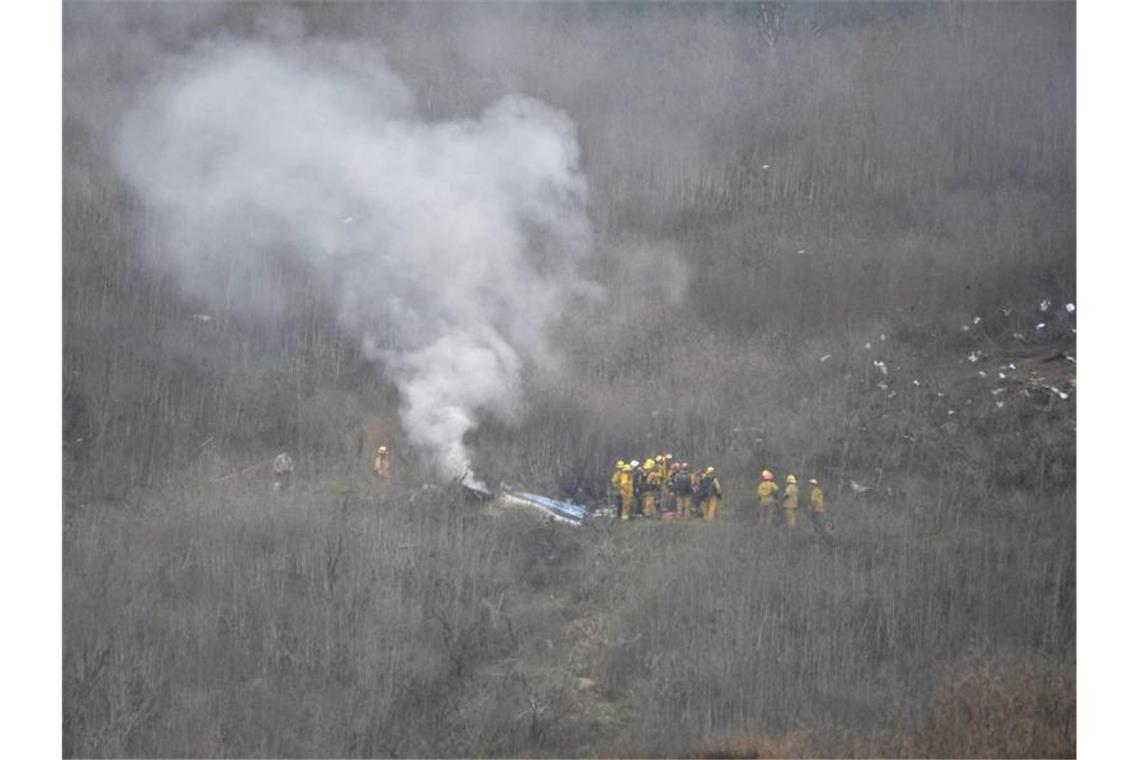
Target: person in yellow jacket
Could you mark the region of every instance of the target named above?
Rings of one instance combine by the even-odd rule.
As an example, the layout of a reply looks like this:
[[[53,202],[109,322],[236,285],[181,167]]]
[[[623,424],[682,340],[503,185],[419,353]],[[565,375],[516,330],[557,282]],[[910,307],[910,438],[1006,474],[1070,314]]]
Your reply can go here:
[[[795,529],[797,525],[798,495],[798,485],[794,474],[789,474],[786,478],[786,483],[783,502],[783,507],[785,515],[785,524],[788,529]]]
[[[609,495],[615,514],[619,514],[621,505],[620,488],[620,480],[622,471],[625,465],[624,461],[619,459],[615,464],[614,469],[610,478]]]
[[[373,473],[380,482],[387,482],[390,478],[390,473],[389,454],[386,446],[380,445],[377,450],[373,462]]]
[[[643,518],[652,518],[656,516],[656,508],[661,486],[661,477],[657,469],[655,460],[651,459],[646,461],[643,467],[642,487],[640,495],[640,500]]]
[[[660,512],[671,511],[671,506],[668,499],[669,491],[669,468],[664,455],[660,454],[655,457],[655,471],[658,481],[658,486],[657,507]]]
[[[823,492],[817,480],[813,478],[808,481],[811,487],[809,494],[809,500],[810,510],[813,527],[816,532],[822,532],[824,528],[824,522],[825,508]]]
[[[761,510],[761,517],[764,525],[769,526],[773,524],[776,510],[775,500],[780,488],[775,481],[772,471],[764,469],[761,475],[761,481],[758,487],[757,495]]]
[[[705,471],[699,483],[697,494],[704,520],[709,521],[715,520],[722,493],[721,485],[715,475],[715,467],[709,466]]]
[[[620,520],[625,521],[629,520],[633,510],[635,496],[634,492],[633,467],[629,464],[625,464],[622,468],[618,482],[618,490],[621,503],[620,514]]]

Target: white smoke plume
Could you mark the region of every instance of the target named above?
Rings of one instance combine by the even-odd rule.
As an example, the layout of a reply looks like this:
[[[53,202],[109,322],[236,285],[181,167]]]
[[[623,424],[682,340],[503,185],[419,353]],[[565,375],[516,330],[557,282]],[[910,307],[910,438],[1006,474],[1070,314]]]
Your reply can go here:
[[[431,456],[444,476],[468,475],[471,461],[463,439],[485,413],[510,419],[520,411],[520,374],[526,362],[549,363],[553,357],[547,331],[576,297],[601,292],[578,273],[593,247],[575,127],[567,115],[527,96],[508,96],[488,106],[478,118],[430,123],[414,116],[410,91],[372,49],[332,42],[278,41],[272,45],[250,40],[216,40],[194,48],[161,73],[125,119],[118,134],[115,158],[120,171],[144,202],[157,234],[158,259],[198,296],[241,300],[244,307],[270,312],[279,307],[273,285],[282,266],[297,268],[335,294],[341,325],[356,334],[401,392],[403,422],[412,443]]]

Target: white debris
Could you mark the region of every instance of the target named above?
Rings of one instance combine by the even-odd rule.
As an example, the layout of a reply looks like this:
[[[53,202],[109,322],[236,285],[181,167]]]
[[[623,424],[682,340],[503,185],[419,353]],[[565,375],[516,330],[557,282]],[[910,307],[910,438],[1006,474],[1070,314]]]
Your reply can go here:
[[[829,359],[831,358],[832,354],[825,354],[824,356],[820,357],[820,362],[825,362]]]
[[[1051,299],[1045,298],[1041,302],[1038,309],[1042,312],[1047,312],[1051,306]]]
[[[976,363],[981,357],[981,353],[975,350],[970,353],[967,357],[967,360],[972,363]]]
[[[871,349],[871,344],[872,343],[868,342],[866,344],[865,342],[864,348],[868,350]]]
[[[881,390],[886,390],[890,387],[889,386],[886,382],[880,382],[879,381],[878,386]]]
[[[1013,337],[1017,340],[1024,342],[1025,340],[1025,336],[1023,333],[1019,332],[1014,332]]]
[[[1065,306],[1067,312],[1070,313],[1074,313],[1075,311],[1075,304],[1071,303],[1067,303]]]
[[[799,249],[797,252],[798,255],[804,255],[806,252],[806,250],[804,249]]]
[[[1006,392],[1006,388],[1002,387],[991,390],[991,395],[998,395],[1002,394]]]
[[[204,323],[208,323],[212,320],[212,316],[207,314],[201,313],[196,313],[192,315],[192,318],[200,322]]]
[[[1002,306],[1001,310],[1004,316],[1009,317],[1012,313],[1012,308],[1008,306]]]
[[[999,378],[1005,380],[1007,377],[1004,372],[999,372],[998,375]]]
[[[1005,366],[1005,368],[1011,371],[1015,371],[1016,370],[1016,366],[1012,363],[1011,363]]]
[[[889,398],[893,398],[897,395],[897,391],[892,390],[888,395],[887,397]]]
[[[980,323],[982,321],[980,316],[975,316],[973,320],[973,324],[976,325]]]
[[[1004,401],[998,400],[1000,401],[995,402],[995,404],[996,408],[1000,409],[1004,407]]]
[[[983,377],[987,377],[987,373],[983,370],[979,370],[978,373],[979,376],[985,378]]]
[[[350,216],[348,216],[343,219],[342,218],[342,223],[347,224],[351,223],[354,221],[354,217]]]
[[[918,387],[919,385],[920,387],[920,382],[916,379],[912,381],[914,386]]]
[[[883,375],[887,375],[888,373],[887,365],[883,361],[877,360],[873,360],[873,365],[879,369]]]
[[[956,411],[952,409],[951,409],[949,410],[948,411],[948,415],[952,415],[956,414]]]
[[[944,397],[945,394],[942,392],[937,392],[937,397],[941,398]]]
[[[1069,394],[1061,391],[1057,388],[1053,386],[1047,386],[1050,391],[1054,393],[1063,400],[1068,400]]]
[[[1044,322],[1036,324],[1036,328],[1037,330],[1041,330],[1045,328],[1046,326],[1047,325]]]
[[[886,338],[885,334],[880,334],[879,337],[880,342],[884,342],[886,339]]]
[[[964,332],[969,332],[970,328],[968,324],[963,324],[960,329]]]
[[[762,170],[767,170],[771,167],[770,166],[769,164],[765,164],[761,166]]]

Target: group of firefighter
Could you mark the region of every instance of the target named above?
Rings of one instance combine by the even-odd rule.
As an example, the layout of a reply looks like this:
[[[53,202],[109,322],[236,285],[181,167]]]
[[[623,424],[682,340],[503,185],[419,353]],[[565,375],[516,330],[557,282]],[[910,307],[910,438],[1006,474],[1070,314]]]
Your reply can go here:
[[[690,471],[688,462],[674,462],[671,453],[647,457],[643,462],[618,460],[611,478],[615,509],[623,522],[635,515],[653,519],[660,513],[675,513],[679,519],[687,519],[696,514],[709,521],[714,520],[723,492],[713,466],[708,466],[702,471]]]
[[[723,492],[714,466],[691,470],[688,462],[674,462],[672,454],[657,454],[643,460],[617,461],[611,477],[611,492],[615,510],[622,522],[637,514],[648,519],[671,514],[681,521],[697,516],[707,521],[715,520]],[[775,524],[778,505],[783,508],[785,528],[795,529],[798,523],[799,487],[795,474],[787,474],[782,495],[773,473],[766,469],[762,471],[757,493],[762,521],[766,526]],[[823,492],[816,478],[808,480],[810,487],[809,504],[813,528],[820,532],[828,532]]]

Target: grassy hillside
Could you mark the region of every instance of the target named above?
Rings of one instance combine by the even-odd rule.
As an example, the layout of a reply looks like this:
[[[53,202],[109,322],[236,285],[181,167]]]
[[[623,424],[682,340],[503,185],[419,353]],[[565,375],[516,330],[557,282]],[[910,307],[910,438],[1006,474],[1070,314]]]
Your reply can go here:
[[[700,466],[717,465],[727,498],[717,523],[554,526],[525,513],[490,514],[438,480],[401,431],[398,392],[338,322],[334,294],[301,270],[268,265],[266,280],[232,282],[232,292],[195,299],[164,262],[175,254],[153,236],[156,220],[107,159],[121,118],[156,70],[204,39],[268,35],[263,3],[207,5],[70,4],[65,7],[63,261],[64,755],[69,756],[1071,756],[1075,754],[1075,312],[1075,95],[1074,9],[1068,4],[423,4],[301,4],[293,7],[308,38],[384,55],[426,120],[469,117],[503,94],[522,91],[564,110],[578,127],[597,251],[587,267],[608,295],[570,308],[552,335],[557,362],[522,368],[525,407],[510,424],[488,418],[469,437],[478,476],[592,504],[602,498],[613,460],[667,451]],[[822,480],[837,529],[832,541],[763,530],[756,515],[755,481],[762,467]],[[381,493],[368,476],[370,452],[382,441],[394,450],[395,484]],[[267,462],[284,448],[299,463],[294,489],[272,493]],[[280,313],[270,320],[245,300],[280,295]]]

